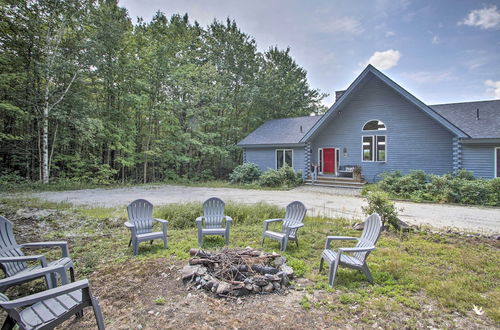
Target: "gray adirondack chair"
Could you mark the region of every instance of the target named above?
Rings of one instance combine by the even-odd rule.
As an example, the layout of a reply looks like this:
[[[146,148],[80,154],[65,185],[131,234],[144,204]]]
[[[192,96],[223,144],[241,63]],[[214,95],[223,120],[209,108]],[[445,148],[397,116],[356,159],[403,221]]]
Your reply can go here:
[[[370,282],[373,282],[373,278],[366,262],[366,260],[371,251],[375,250],[375,245],[378,240],[379,239],[382,227],[382,223],[379,215],[375,213],[368,217],[364,224],[364,228],[360,238],[340,236],[328,236],[326,240],[325,248],[321,255],[320,266],[320,271],[322,270],[324,261],[328,262],[329,268],[329,284],[333,287],[338,266],[341,265],[354,269],[362,271],[367,277]],[[330,248],[330,243],[335,240],[354,240],[358,242],[354,248],[339,248],[337,252]]]
[[[129,248],[132,244],[134,256],[138,254],[139,242],[148,241],[152,244],[154,239],[162,239],[164,243],[164,248],[167,249],[167,229],[168,221],[166,220],[153,218],[153,206],[149,201],[142,199],[137,199],[128,205],[127,209],[128,213],[128,221],[124,223],[126,227],[130,229],[131,234],[131,238],[129,242]],[[153,223],[158,221],[162,226],[162,232],[153,232]]]
[[[261,245],[263,246],[265,238],[268,238],[280,241],[280,250],[285,251],[287,247],[288,241],[295,241],[298,248],[298,238],[297,233],[298,229],[304,226],[303,221],[306,214],[307,210],[303,203],[299,201],[295,201],[287,205],[284,219],[269,219],[264,221],[264,228]],[[282,222],[282,231],[280,232],[270,231],[268,228],[269,224],[275,222]]]
[[[204,215],[197,218],[196,222],[198,229],[198,243],[201,248],[203,245],[203,237],[209,235],[217,235],[225,237],[225,244],[227,245],[229,241],[230,230],[232,222],[232,218],[228,216],[224,215],[224,211],[225,205],[224,201],[216,197],[212,197],[204,202],[203,207]]]
[[[5,277],[10,277],[15,276],[15,282],[14,280],[0,284],[0,292],[5,291],[8,287],[20,282],[25,282],[30,280],[30,274],[48,266],[62,266],[67,271],[69,270],[72,283],[75,280],[73,263],[69,256],[69,250],[67,242],[63,241],[29,243],[21,244],[17,244],[13,231],[13,224],[4,217],[0,216],[0,267],[4,273]],[[25,256],[21,248],[40,248],[42,247],[59,247],[62,252],[62,258],[49,262],[48,263],[44,255],[37,255]],[[51,288],[57,284],[57,273],[48,273],[45,275],[48,288]],[[26,263],[30,261],[39,261],[39,265],[30,266]]]
[[[91,295],[88,279],[75,282],[17,299],[11,300],[5,295],[0,293],[0,305],[8,314],[8,315],[1,329],[12,329],[17,325],[22,329],[52,329],[74,315],[80,318],[83,314],[83,307],[92,306],[97,324],[99,330],[105,329],[102,313],[97,299]]]

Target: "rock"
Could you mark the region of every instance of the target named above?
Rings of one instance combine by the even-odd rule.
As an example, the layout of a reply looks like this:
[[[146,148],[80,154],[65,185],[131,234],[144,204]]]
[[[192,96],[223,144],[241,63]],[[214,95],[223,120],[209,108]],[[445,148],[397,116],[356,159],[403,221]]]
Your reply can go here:
[[[203,276],[207,274],[207,268],[202,266],[198,266],[198,268],[196,272],[197,275],[199,276]]]
[[[253,284],[255,285],[252,285],[252,291],[258,293],[262,292],[261,291],[261,287],[257,285]]]
[[[246,284],[245,287],[248,291],[252,291],[253,289],[253,285],[251,284]]]
[[[206,268],[202,266],[196,265],[197,266],[187,265],[181,269],[181,276],[184,281],[188,281],[192,279],[198,272],[201,272],[200,268],[204,268],[206,274]]]
[[[284,274],[285,275],[289,277],[292,277],[294,272],[292,267],[289,266],[285,264],[281,266],[280,267],[280,272],[281,270]]]
[[[229,283],[225,282],[219,282],[219,284],[216,290],[216,293],[219,294],[228,294],[231,289],[231,285]]]
[[[262,287],[262,292],[264,292],[269,293],[273,291],[274,287],[272,283],[268,283],[266,286]]]
[[[356,223],[353,225],[353,229],[361,231],[364,229],[364,224],[363,222],[361,223]]]
[[[47,217],[57,213],[57,210],[49,209],[45,209],[25,208],[24,208],[17,210],[16,215],[21,218],[30,219],[40,220]]]
[[[268,282],[266,278],[262,276],[255,276],[253,280],[254,283],[259,286],[264,286],[268,284]]]
[[[215,293],[217,290],[219,283],[220,282],[213,282],[213,284],[211,290],[211,291]]]
[[[272,284],[274,288],[274,290],[280,290],[281,288],[281,284],[280,286],[279,282],[272,282]]]
[[[264,275],[267,280],[270,281],[280,281],[280,277],[276,275],[266,274]]]
[[[289,282],[289,277],[285,275],[282,277],[281,284],[284,287],[288,286]]]
[[[275,267],[279,267],[278,268],[282,265],[286,263],[286,258],[282,256],[278,256],[280,257],[276,257],[273,262]]]
[[[410,230],[410,226],[406,223],[399,219],[398,218],[396,225],[395,224],[396,229],[405,232],[409,232]]]
[[[238,297],[248,294],[250,292],[244,287],[239,289],[235,291],[234,290],[234,294],[237,298]]]
[[[500,240],[500,234],[496,234],[498,235],[494,235],[490,237],[492,240]]]

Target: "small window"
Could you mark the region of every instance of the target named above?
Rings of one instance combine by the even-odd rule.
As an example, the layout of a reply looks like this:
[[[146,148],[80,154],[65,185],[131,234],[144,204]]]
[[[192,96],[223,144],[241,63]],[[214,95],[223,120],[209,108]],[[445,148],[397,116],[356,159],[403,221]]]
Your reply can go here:
[[[376,136],[376,161],[385,161],[386,159],[386,137],[384,136]]]
[[[285,163],[286,164],[291,167],[293,167],[293,150],[291,149],[276,149],[276,169],[283,167]]]
[[[363,161],[373,161],[373,136],[364,136],[363,138],[362,147],[363,157]]]
[[[377,120],[373,120],[368,122],[363,126],[363,131],[375,131],[386,130],[386,126],[385,125],[382,121]]]

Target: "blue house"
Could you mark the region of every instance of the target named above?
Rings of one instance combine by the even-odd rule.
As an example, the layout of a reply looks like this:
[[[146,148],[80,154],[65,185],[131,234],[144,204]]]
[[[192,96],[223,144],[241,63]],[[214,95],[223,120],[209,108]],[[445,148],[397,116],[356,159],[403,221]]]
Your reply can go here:
[[[255,163],[263,170],[280,168],[285,163],[303,172],[305,178],[310,177],[312,164],[316,165],[321,177],[339,177],[355,165],[361,166],[363,176],[368,183],[378,180],[383,172],[399,170],[404,174],[416,169],[439,175],[453,172],[462,168],[473,172],[476,177],[487,178],[500,177],[500,100],[433,105],[425,104],[372,66],[368,65],[347,90],[336,93],[336,101],[324,115],[268,120],[237,144],[243,149],[244,162]]]

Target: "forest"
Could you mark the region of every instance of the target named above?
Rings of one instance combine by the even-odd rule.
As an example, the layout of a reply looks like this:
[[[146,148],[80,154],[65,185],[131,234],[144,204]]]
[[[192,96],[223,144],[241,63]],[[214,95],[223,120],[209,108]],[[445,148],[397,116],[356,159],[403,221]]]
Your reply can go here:
[[[242,156],[236,143],[268,119],[308,115],[325,111],[320,101],[327,95],[309,85],[305,70],[294,61],[288,48],[271,47],[264,51],[258,51],[256,39],[240,30],[235,20],[215,21],[205,27],[189,19],[188,14],[170,14],[157,12],[151,21],[130,17],[126,9],[119,6],[116,0],[42,0],[36,1],[0,0],[0,180],[52,182],[62,180],[97,183],[145,183],[179,179],[196,180],[225,179],[235,166],[241,164]]]

